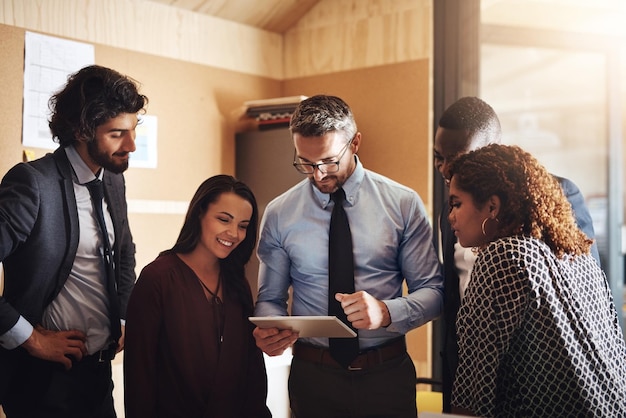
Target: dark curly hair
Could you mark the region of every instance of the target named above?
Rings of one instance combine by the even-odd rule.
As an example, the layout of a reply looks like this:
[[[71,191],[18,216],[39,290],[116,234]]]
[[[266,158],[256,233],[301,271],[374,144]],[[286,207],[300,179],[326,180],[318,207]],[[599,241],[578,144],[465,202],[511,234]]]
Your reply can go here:
[[[49,125],[54,141],[58,142],[62,147],[67,147],[80,138],[90,141],[94,139],[96,128],[109,120],[123,113],[133,114],[144,111],[149,99],[145,96],[138,93],[137,83],[132,79],[106,67],[94,65],[84,68],[69,76],[66,84],[63,89],[53,95],[48,102],[51,113]]]
[[[167,253],[171,252],[186,254],[195,249],[201,238],[202,231],[201,220],[210,205],[216,201],[222,193],[232,192],[249,202],[253,209],[251,218],[246,231],[246,238],[225,258],[220,260],[220,275],[225,291],[233,295],[241,301],[246,311],[246,315],[252,315],[253,302],[249,285],[245,275],[245,265],[250,259],[257,240],[258,218],[258,208],[254,194],[247,185],[231,176],[220,174],[207,179],[199,186],[191,201],[179,236],[174,246],[169,250],[162,252]]]
[[[458,188],[470,194],[475,205],[480,208],[485,204],[492,195],[497,195],[501,201],[495,238],[523,234],[542,240],[548,245],[557,257],[561,258],[566,254],[577,255],[588,254],[593,241],[586,236],[578,227],[570,204],[567,200],[557,180],[529,153],[517,146],[492,144],[466,154],[458,156],[450,165],[450,172]]]

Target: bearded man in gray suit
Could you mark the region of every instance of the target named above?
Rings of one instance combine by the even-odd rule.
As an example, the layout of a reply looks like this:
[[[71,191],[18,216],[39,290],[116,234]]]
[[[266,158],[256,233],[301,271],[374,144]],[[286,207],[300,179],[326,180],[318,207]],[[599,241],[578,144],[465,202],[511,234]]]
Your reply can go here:
[[[8,417],[116,417],[112,396],[111,360],[124,346],[124,321],[126,305],[135,280],[135,249],[128,223],[123,172],[127,169],[130,153],[135,150],[135,130],[148,99],[139,93],[136,81],[110,69],[94,65],[82,69],[69,77],[65,86],[50,99],[51,114],[49,125],[53,139],[61,145],[56,151],[32,162],[16,164],[5,176],[0,185],[0,259],[4,268],[4,291],[0,299],[0,401]],[[98,181],[103,194],[92,198],[87,185]],[[101,205],[104,209],[99,219],[97,207]]]

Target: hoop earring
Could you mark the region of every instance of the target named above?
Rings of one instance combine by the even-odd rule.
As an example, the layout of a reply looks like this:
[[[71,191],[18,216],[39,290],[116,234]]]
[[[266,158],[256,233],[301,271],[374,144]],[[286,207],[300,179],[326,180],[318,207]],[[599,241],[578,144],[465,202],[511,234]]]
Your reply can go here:
[[[499,220],[496,218],[492,218],[486,217],[483,221],[481,225],[481,229],[483,236],[488,237],[488,235],[486,229],[486,223],[491,219],[495,221],[497,223],[499,223]]]

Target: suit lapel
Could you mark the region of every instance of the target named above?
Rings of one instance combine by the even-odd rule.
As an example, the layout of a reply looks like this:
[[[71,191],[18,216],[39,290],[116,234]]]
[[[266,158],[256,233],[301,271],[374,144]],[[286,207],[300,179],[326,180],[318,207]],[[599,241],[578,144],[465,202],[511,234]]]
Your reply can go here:
[[[58,170],[60,187],[62,194],[60,197],[63,201],[64,207],[64,218],[68,232],[69,241],[67,246],[67,250],[57,277],[57,281],[55,291],[48,302],[51,302],[58,294],[64,285],[70,273],[75,257],[78,246],[79,238],[79,227],[78,214],[75,194],[73,185],[71,165],[67,157],[64,149],[60,147],[54,152],[53,156]]]

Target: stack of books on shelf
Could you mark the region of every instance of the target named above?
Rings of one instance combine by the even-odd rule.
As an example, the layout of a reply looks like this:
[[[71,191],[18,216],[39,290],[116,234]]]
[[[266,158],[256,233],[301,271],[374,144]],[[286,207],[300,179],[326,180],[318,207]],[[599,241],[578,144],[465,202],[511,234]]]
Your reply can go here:
[[[244,103],[246,117],[257,121],[259,130],[265,130],[283,128],[289,126],[291,116],[297,105],[303,100],[307,98],[306,96],[292,96],[276,98],[248,101]]]

